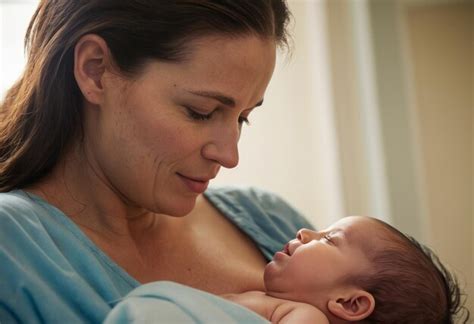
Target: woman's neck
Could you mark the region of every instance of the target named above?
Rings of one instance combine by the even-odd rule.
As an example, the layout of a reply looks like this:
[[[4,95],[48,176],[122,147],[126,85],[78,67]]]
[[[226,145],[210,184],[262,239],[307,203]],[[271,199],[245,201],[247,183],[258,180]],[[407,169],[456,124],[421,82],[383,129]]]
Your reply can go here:
[[[78,150],[70,150],[64,157],[46,177],[38,182],[24,189],[41,197],[64,212],[68,217],[81,227],[106,236],[114,235],[124,236],[142,232],[155,226],[162,216],[143,209],[136,206],[110,185],[97,167],[85,158],[86,154],[78,154]]]

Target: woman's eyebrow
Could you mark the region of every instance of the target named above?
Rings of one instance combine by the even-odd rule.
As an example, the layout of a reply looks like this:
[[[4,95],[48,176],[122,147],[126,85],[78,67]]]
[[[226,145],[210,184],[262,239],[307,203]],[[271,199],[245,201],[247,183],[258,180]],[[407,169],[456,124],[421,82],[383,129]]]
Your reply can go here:
[[[235,100],[231,97],[216,91],[187,91],[192,94],[208,98],[214,99],[229,107],[234,108],[236,104],[235,105]],[[263,99],[262,99],[253,107],[252,108],[260,106],[263,104]]]

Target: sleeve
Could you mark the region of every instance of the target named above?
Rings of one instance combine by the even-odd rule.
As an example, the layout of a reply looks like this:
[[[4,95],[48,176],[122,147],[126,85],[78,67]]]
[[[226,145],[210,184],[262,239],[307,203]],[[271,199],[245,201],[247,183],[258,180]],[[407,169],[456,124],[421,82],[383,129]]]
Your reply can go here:
[[[105,319],[104,324],[139,323],[152,323],[156,322],[165,323],[178,323],[182,324],[193,323],[251,323],[256,324],[269,322],[257,314],[239,305],[230,302],[215,295],[173,282],[161,281],[142,285],[132,291],[115,305],[115,306]]]
[[[83,279],[72,270],[66,259],[60,257],[57,249],[43,226],[32,209],[20,199],[12,198],[7,200],[3,198],[0,202],[0,323],[82,322],[86,320],[95,321],[105,317],[110,308],[87,284]]]

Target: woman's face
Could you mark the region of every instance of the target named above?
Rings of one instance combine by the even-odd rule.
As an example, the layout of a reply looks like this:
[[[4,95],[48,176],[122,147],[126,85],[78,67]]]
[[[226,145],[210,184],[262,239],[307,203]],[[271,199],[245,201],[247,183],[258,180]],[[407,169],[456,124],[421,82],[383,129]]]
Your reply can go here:
[[[216,176],[221,166],[232,168],[237,165],[239,159],[237,146],[243,122],[248,118],[253,109],[261,104],[275,65],[275,43],[270,40],[263,40],[255,36],[244,36],[238,38],[210,37],[199,38],[193,43],[189,57],[184,62],[174,63],[156,61],[149,63],[141,74],[132,81],[106,71],[101,81],[105,96],[102,104],[89,115],[92,127],[86,128],[89,150],[93,164],[108,186],[130,204],[159,213],[179,216],[189,213],[194,206],[197,195],[205,190],[209,181]]]

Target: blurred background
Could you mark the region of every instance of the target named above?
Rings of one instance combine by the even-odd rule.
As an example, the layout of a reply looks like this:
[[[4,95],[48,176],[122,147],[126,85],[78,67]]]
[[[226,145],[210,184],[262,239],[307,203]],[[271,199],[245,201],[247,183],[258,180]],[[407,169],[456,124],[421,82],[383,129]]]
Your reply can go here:
[[[456,272],[469,298],[467,307],[474,313],[473,181],[474,24],[474,2],[467,0],[288,0],[294,19],[292,24],[293,44],[291,54],[281,53],[274,76],[266,95],[264,106],[256,110],[251,117],[251,127],[244,127],[240,145],[240,165],[235,169],[223,171],[213,185],[235,185],[260,187],[279,194],[299,210],[318,227],[324,227],[345,215],[369,215],[386,221],[433,248],[443,262]],[[23,39],[27,25],[38,0],[0,0],[0,97],[21,73],[24,64]]]

